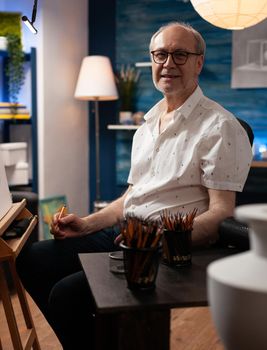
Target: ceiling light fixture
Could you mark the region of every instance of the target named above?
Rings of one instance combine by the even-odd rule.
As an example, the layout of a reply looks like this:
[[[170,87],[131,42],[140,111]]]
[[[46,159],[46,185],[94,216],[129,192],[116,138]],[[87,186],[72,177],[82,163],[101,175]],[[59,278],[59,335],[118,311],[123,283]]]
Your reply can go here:
[[[29,20],[27,16],[22,16],[22,20],[25,24],[30,30],[33,34],[37,34],[38,31],[37,30],[34,26],[33,24],[34,24],[36,18],[37,8],[37,0],[34,0],[34,3],[32,13],[32,17],[31,21]]]
[[[238,30],[250,27],[264,20],[267,16],[267,0],[191,0],[192,5],[202,18],[214,25],[221,28],[233,30]]]

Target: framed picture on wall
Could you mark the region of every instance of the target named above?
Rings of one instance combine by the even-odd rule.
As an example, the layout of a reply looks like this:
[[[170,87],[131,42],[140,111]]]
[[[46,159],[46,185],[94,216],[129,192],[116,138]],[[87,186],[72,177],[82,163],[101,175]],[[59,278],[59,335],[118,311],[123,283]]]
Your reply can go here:
[[[51,235],[50,230],[50,226],[52,222],[53,215],[58,212],[60,212],[61,208],[65,205],[67,208],[67,199],[65,195],[61,195],[59,196],[51,197],[44,199],[40,199],[39,204],[41,213],[42,233],[43,239],[48,239],[53,238],[53,235]]]
[[[231,88],[263,88],[267,87],[267,19],[254,26],[241,30],[233,31],[232,44],[232,67]]]

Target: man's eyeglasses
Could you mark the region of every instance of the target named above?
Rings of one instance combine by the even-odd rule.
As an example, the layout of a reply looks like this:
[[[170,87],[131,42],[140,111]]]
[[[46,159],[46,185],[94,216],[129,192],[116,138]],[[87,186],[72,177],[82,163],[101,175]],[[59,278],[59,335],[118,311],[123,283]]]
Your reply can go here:
[[[158,64],[165,64],[167,60],[169,55],[171,55],[173,62],[177,65],[184,65],[187,61],[189,55],[198,55],[196,56],[202,55],[201,53],[187,52],[188,51],[177,50],[173,52],[169,52],[161,50],[154,50],[156,51],[151,51],[152,56],[155,63]]]

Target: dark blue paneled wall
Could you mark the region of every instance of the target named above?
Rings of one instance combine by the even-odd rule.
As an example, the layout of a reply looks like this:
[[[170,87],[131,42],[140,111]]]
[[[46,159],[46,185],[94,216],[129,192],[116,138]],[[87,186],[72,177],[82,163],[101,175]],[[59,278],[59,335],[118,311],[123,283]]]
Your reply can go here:
[[[231,89],[230,85],[231,79],[231,67],[232,35],[231,31],[218,28],[203,20],[196,12],[193,8],[190,2],[185,2],[181,0],[117,0],[117,12],[116,49],[117,63],[133,63],[137,61],[149,61],[148,47],[151,35],[162,25],[172,21],[182,21],[187,22],[201,32],[207,44],[207,52],[205,64],[200,80],[201,87],[206,95],[222,104],[226,108],[239,117],[245,120],[252,126],[256,136],[267,135],[267,89]],[[151,80],[149,69],[143,67],[137,104],[137,109],[145,111],[158,100],[160,95],[154,90]]]

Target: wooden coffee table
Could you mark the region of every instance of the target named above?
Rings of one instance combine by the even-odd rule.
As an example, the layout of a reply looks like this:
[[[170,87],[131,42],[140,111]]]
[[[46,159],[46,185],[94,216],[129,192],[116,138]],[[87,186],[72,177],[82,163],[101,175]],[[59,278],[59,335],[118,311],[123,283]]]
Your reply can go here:
[[[156,289],[152,292],[133,292],[127,288],[127,283],[123,274],[115,274],[109,271],[109,258],[107,253],[98,253],[80,254],[79,257],[89,285],[96,309],[96,322],[95,339],[96,349],[139,350],[169,350],[170,326],[170,309],[180,307],[186,307],[207,306],[206,267],[210,262],[235,252],[228,249],[211,249],[193,252],[192,266],[174,269],[160,263],[156,284]]]

